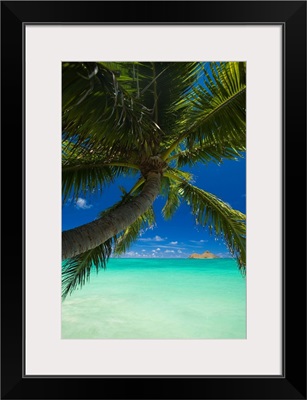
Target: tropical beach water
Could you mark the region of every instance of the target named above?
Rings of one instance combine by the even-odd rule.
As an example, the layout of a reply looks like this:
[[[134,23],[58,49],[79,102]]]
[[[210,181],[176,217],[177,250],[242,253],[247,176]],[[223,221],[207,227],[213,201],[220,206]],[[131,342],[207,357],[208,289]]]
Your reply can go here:
[[[92,272],[90,281],[82,289],[74,292],[62,303],[62,339],[242,339],[246,338],[246,281],[238,270],[236,261],[229,259],[110,259],[105,270],[100,270],[98,274]]]

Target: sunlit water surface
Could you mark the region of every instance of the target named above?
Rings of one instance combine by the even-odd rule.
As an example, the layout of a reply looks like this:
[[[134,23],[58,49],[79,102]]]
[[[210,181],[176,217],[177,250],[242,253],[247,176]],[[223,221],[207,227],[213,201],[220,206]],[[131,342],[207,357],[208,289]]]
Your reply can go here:
[[[246,280],[239,271],[236,262],[231,259],[110,259],[105,270],[100,270],[98,275],[93,271],[90,281],[83,288],[72,293],[62,304],[62,339],[222,339],[241,339],[246,337]]]

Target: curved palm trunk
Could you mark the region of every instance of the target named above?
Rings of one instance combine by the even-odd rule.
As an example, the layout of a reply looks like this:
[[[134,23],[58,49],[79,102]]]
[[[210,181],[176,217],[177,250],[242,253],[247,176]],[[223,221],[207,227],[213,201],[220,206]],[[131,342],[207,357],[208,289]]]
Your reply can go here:
[[[160,191],[161,178],[161,174],[157,172],[149,172],[147,176],[142,192],[131,201],[111,211],[105,216],[98,219],[92,222],[70,230],[62,232],[62,259],[71,258],[92,249],[96,247],[120,232],[131,224],[150,207]]]

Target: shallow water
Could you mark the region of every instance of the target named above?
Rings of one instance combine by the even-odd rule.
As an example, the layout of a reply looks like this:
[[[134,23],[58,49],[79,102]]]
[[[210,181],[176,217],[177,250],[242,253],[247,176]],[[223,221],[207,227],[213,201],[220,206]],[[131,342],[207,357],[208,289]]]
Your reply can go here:
[[[62,339],[68,339],[227,339],[234,338],[241,339],[246,337],[246,281],[239,272],[235,261],[231,259],[110,259],[105,270],[100,270],[99,275],[93,272],[89,283],[66,298],[62,305]]]

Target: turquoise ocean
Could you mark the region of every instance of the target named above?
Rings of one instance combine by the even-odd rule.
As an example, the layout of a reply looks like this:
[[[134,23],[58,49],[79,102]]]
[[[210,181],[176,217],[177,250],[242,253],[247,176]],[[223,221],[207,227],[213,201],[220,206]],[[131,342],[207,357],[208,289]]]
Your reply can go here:
[[[236,262],[230,259],[110,259],[105,270],[100,270],[98,274],[93,271],[89,282],[79,290],[74,291],[62,304],[62,339],[242,339],[246,338],[246,280],[239,271]]]

